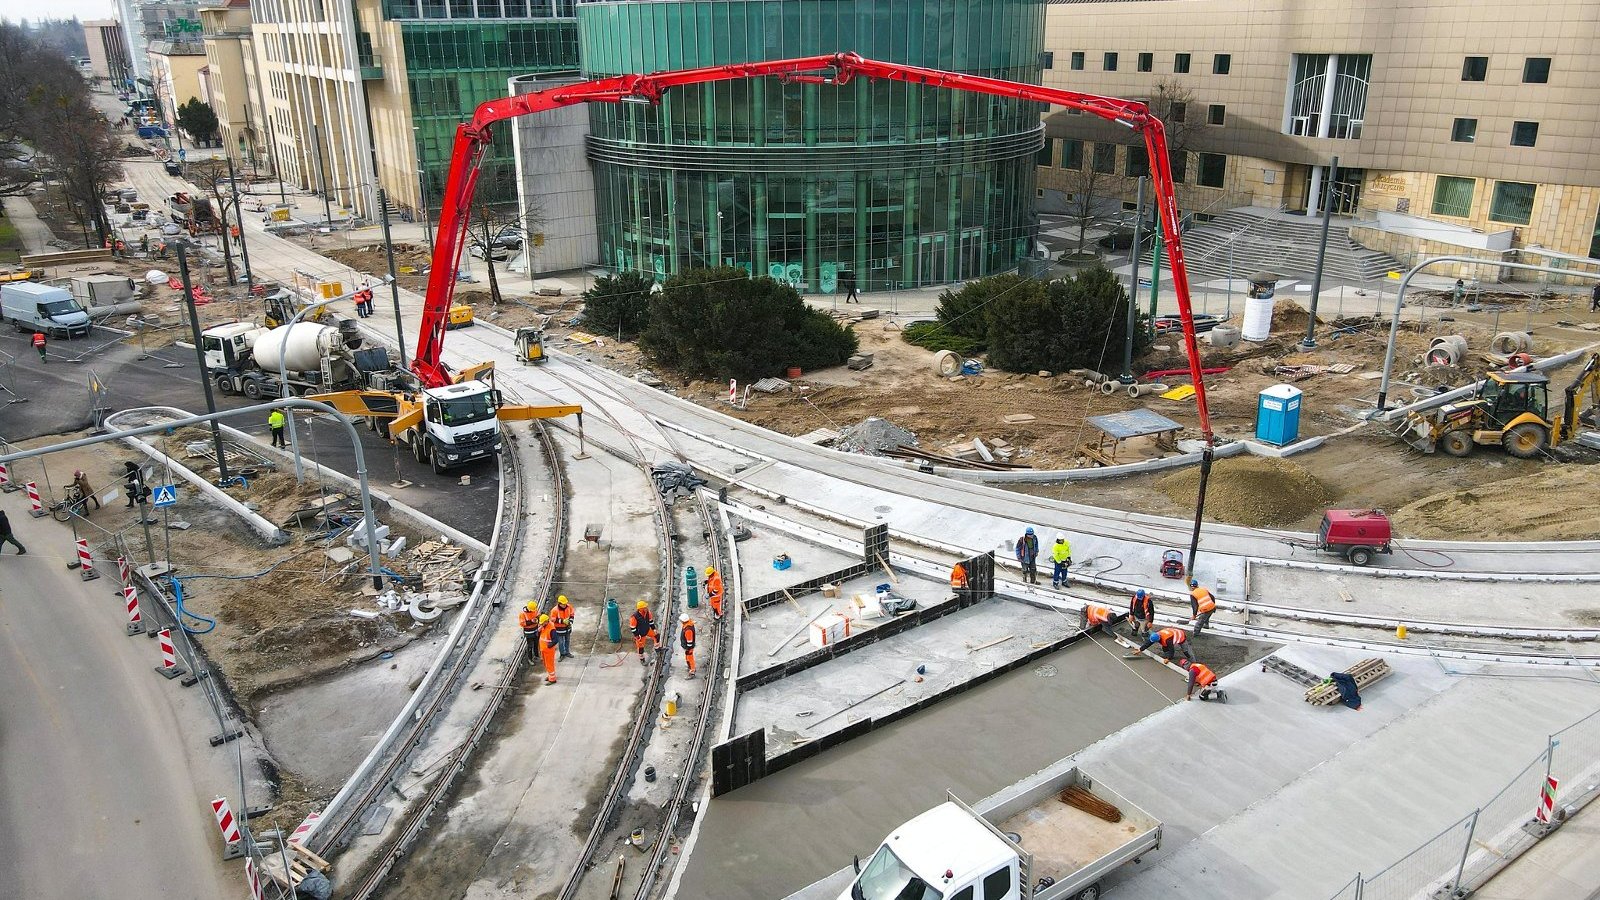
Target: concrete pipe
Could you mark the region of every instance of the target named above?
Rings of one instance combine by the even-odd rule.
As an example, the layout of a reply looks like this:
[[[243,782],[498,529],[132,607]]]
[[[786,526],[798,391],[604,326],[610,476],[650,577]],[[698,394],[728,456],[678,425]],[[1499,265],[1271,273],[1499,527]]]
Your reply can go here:
[[[1425,360],[1428,365],[1443,366],[1456,366],[1464,359],[1467,349],[1467,343],[1465,337],[1458,334],[1438,337],[1433,339],[1425,356]]]
[[[1093,370],[1082,370],[1081,373],[1085,379],[1087,384],[1098,384],[1113,380],[1112,376]]]
[[[1498,355],[1509,356],[1516,353],[1531,351],[1533,344],[1532,336],[1526,332],[1519,332],[1509,331],[1496,334],[1490,344],[1490,352]]]
[[[1107,380],[1100,382],[1098,386],[1101,393],[1108,396],[1114,394],[1121,385],[1115,380]]]
[[[1228,325],[1219,325],[1206,333],[1207,340],[1212,346],[1222,349],[1232,349],[1238,345],[1241,339],[1241,333],[1239,329]]]
[[[1157,383],[1151,384],[1130,384],[1126,386],[1127,395],[1131,398],[1137,398],[1149,395],[1164,393],[1170,389],[1167,384]]]
[[[937,352],[934,358],[934,368],[939,375],[945,377],[952,377],[960,372],[963,360],[960,355],[948,350]]]

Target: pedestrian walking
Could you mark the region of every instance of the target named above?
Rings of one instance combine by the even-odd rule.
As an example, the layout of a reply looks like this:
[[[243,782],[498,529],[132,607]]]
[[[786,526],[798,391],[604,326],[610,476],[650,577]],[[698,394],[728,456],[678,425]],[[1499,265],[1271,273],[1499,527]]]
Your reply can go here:
[[[840,281],[846,292],[845,303],[859,303],[860,301],[857,289],[857,276],[853,271],[847,270],[840,273]]]
[[[1072,561],[1071,545],[1064,533],[1057,533],[1052,549],[1052,560],[1054,565],[1053,576],[1053,587],[1062,588],[1068,586],[1070,580],[1069,571]]]
[[[1039,552],[1039,543],[1034,528],[1030,526],[1026,528],[1024,535],[1015,544],[1015,555],[1021,567],[1025,584],[1038,584],[1038,578],[1036,565]]]
[[[696,677],[695,651],[696,641],[696,634],[695,623],[686,613],[680,616],[680,645],[683,649],[688,673],[687,677],[691,679]]]
[[[47,339],[45,334],[41,331],[36,331],[32,337],[32,346],[35,348],[42,363],[47,363]]]
[[[1590,312],[1600,311],[1600,282],[1598,281],[1592,289],[1591,296],[1591,301]]]
[[[284,436],[286,421],[286,417],[282,409],[274,409],[269,413],[268,424],[271,434],[271,446],[278,448],[286,448],[287,444]]]
[[[636,605],[636,609],[630,618],[630,629],[634,637],[636,652],[642,665],[646,664],[644,651],[647,640],[653,642],[656,651],[660,652],[662,648],[652,615],[645,600],[639,600]]]
[[[546,672],[545,684],[557,684],[557,668],[558,652],[557,641],[554,634],[555,624],[549,615],[540,615],[539,622],[538,643],[543,664]]]
[[[1205,701],[1213,699],[1222,700],[1225,696],[1221,689],[1216,687],[1218,676],[1214,671],[1204,664],[1197,661],[1191,661],[1188,667],[1189,676],[1185,700],[1190,702],[1195,698],[1197,687],[1199,692],[1199,699]]]
[[[0,553],[3,553],[4,545],[10,543],[16,547],[19,555],[27,554],[27,550],[15,537],[8,518],[4,511],[0,511]]]
[[[560,658],[571,658],[570,645],[570,638],[575,612],[568,599],[565,595],[559,595],[555,606],[550,613],[555,628],[553,633],[557,642],[557,646]]]
[[[1139,589],[1132,596],[1129,606],[1129,619],[1135,640],[1141,640],[1153,629],[1154,621],[1154,611],[1153,600],[1144,589]]]
[[[1196,580],[1191,579],[1189,583],[1191,600],[1193,633],[1197,635],[1209,625],[1211,617],[1216,608],[1215,598],[1209,590],[1200,586]]]
[[[101,501],[95,493],[87,478],[86,473],[81,470],[75,470],[73,477],[73,483],[80,493],[85,513],[87,509],[87,503],[92,501],[96,510],[102,508]]]
[[[716,569],[708,566],[704,571],[705,581],[705,588],[708,602],[713,612],[713,618],[719,620],[722,616],[722,609],[724,589],[723,579]]]

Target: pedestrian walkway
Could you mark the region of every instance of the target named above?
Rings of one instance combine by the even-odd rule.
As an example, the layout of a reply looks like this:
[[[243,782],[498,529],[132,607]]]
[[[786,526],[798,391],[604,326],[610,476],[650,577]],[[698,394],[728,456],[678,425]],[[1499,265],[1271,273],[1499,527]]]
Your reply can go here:
[[[27,254],[49,253],[54,249],[51,244],[55,237],[48,226],[37,215],[32,202],[25,197],[15,196],[3,197],[5,216],[17,230]]]
[[[1591,803],[1569,822],[1520,856],[1498,875],[1473,893],[1478,900],[1568,900],[1600,897],[1600,853],[1593,852],[1600,844],[1600,804]]]

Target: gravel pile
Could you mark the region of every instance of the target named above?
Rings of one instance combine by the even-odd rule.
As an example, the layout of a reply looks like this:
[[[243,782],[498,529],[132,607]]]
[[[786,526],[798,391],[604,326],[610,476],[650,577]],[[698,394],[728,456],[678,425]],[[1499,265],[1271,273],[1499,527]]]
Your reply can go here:
[[[1205,511],[1207,519],[1254,527],[1290,526],[1324,507],[1334,498],[1334,492],[1304,468],[1289,461],[1251,456],[1240,456],[1216,461],[1208,483]],[[1192,509],[1197,497],[1199,467],[1189,467],[1160,479],[1157,484],[1162,493],[1175,502]]]
[[[915,446],[917,442],[915,434],[884,419],[876,417],[870,417],[857,424],[845,428],[834,444],[835,448],[851,452],[881,455],[886,451],[906,446]]]

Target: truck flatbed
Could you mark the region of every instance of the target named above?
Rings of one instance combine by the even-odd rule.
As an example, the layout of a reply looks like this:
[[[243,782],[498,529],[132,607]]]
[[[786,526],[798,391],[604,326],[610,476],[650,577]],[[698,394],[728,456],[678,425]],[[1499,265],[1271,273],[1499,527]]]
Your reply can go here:
[[[1053,798],[995,824],[1001,831],[1020,836],[1020,844],[1033,858],[1032,875],[1035,880],[1047,876],[1059,881],[1126,846],[1144,831],[1127,816],[1121,823],[1110,823],[1057,799]]]

